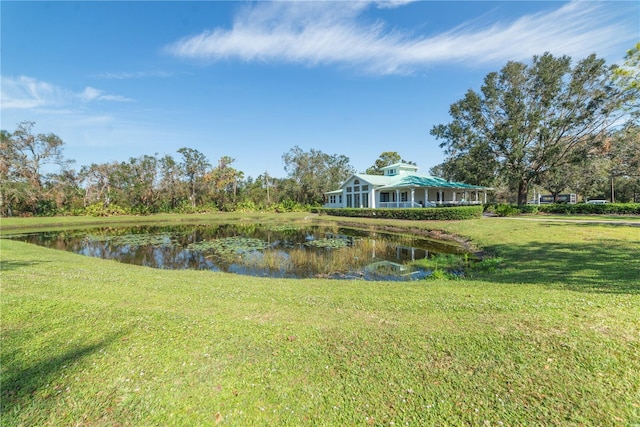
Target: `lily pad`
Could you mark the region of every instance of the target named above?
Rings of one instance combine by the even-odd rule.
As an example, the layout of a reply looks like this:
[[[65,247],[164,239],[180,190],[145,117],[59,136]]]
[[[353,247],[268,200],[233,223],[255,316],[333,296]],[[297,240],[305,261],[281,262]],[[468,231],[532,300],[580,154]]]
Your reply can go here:
[[[350,244],[348,242],[346,239],[338,238],[322,238],[318,239],[310,240],[303,244],[310,247],[325,248],[336,249],[346,247]]]

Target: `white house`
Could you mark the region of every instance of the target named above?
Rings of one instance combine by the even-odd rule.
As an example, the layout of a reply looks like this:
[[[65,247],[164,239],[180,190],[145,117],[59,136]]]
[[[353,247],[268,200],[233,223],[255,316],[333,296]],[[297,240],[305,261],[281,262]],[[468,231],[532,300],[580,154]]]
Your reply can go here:
[[[418,166],[402,163],[398,163],[382,168],[384,175],[354,174],[341,185],[340,189],[325,193],[326,199],[325,208],[397,208],[430,207],[438,205],[481,204],[486,202],[486,194],[491,188],[450,181],[434,176],[417,174]]]

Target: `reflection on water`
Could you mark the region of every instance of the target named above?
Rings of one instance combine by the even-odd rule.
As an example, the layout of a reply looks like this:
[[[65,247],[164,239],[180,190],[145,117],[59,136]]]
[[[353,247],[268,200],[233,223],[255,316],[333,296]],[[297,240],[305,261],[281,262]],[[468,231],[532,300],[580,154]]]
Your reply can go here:
[[[277,225],[224,225],[145,226],[104,228],[79,231],[40,232],[14,237],[20,240],[51,248],[70,251],[78,254],[163,269],[200,269],[256,276],[303,278],[309,277],[354,278],[369,280],[408,280],[426,277],[429,272],[409,267],[408,262],[442,253],[455,253],[458,248],[436,241],[346,228],[313,226]]]

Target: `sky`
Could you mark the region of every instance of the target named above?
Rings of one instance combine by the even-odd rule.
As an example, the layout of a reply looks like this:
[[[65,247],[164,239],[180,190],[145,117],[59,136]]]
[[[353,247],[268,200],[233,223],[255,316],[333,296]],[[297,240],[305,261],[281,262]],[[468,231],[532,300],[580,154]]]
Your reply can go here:
[[[64,157],[75,161],[74,169],[94,163],[120,162],[144,155],[170,155],[180,161],[179,147],[189,147],[202,152],[214,167],[223,155],[236,159],[232,166],[254,178],[266,172],[275,177],[287,177],[282,156],[294,147],[347,156],[358,173],[371,166],[383,151],[396,151],[406,160],[415,162],[423,173],[444,160],[443,151],[430,131],[434,125],[449,123],[448,108],[470,89],[478,90],[488,72],[498,71],[509,61],[530,62],[534,54],[569,55],[575,63],[593,53],[611,63],[622,63],[625,53],[640,40],[640,3],[635,1],[508,2],[460,1],[251,1],[166,1],[46,2],[0,1],[1,27],[0,73],[1,77],[1,128],[12,133],[21,121],[34,121],[36,133],[54,133],[64,140]]]

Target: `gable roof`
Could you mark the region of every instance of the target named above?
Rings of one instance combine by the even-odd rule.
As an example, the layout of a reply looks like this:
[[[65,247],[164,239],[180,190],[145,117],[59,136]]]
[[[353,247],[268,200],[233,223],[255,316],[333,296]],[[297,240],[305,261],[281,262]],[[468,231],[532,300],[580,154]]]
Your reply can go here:
[[[358,179],[374,186],[382,186],[387,185],[398,177],[396,176],[373,175],[365,174],[354,174],[345,181],[341,186],[342,189],[349,181],[351,181],[353,177]]]

